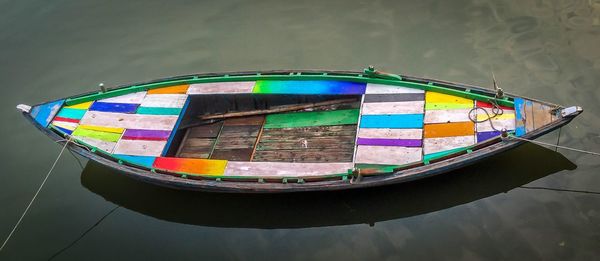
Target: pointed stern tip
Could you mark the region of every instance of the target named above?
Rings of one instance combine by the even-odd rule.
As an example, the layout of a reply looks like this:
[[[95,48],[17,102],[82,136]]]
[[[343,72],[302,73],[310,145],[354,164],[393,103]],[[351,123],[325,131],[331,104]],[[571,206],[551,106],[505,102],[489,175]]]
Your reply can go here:
[[[577,116],[583,112],[583,108],[579,106],[571,106],[565,108],[560,111],[562,117],[568,117],[573,118]]]
[[[24,113],[30,113],[32,107],[28,105],[24,104],[20,104],[16,106],[16,109]]]

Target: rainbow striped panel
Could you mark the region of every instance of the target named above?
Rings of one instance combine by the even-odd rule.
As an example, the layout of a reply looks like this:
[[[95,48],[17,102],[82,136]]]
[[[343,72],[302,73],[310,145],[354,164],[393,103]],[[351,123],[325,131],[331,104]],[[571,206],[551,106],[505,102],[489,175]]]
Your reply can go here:
[[[366,83],[351,82],[345,81],[315,81],[309,80],[305,81],[301,80],[284,81],[274,80],[262,80],[257,81],[253,89],[253,93],[270,94],[364,94],[366,89]]]

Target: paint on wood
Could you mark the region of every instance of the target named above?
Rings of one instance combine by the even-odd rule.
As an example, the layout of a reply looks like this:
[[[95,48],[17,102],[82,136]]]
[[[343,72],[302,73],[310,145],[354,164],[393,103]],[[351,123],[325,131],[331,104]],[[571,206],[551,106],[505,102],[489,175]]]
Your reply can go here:
[[[461,148],[457,148],[449,150],[442,151],[434,153],[427,154],[423,156],[423,161],[428,162],[431,160],[438,158],[439,158],[462,151],[466,148],[462,147],[459,147]]]
[[[535,130],[534,123],[533,103],[533,102],[529,100],[525,100],[525,112],[524,117],[526,132],[530,132],[534,130]]]
[[[418,147],[406,147],[384,146],[376,146],[358,145],[356,148],[357,152],[355,162],[358,163],[381,164],[390,164],[401,165],[421,161],[422,155],[422,148]]]
[[[74,119],[81,119],[83,118],[87,111],[86,110],[74,109],[66,108],[62,108],[58,113],[56,116],[58,117]]]
[[[362,128],[358,130],[358,138],[371,138],[394,139],[422,139],[422,135],[423,131],[422,129],[397,129],[383,128],[379,129],[373,128],[372,129],[368,128]]]
[[[421,128],[423,127],[423,114],[389,114],[387,115],[365,115],[361,116],[360,128],[391,128],[395,129],[400,128],[410,129]]]
[[[136,112],[137,114],[154,115],[179,115],[183,109],[179,108],[175,108],[157,107],[139,107]]]
[[[358,120],[359,110],[357,109],[351,109],[349,110],[317,111],[284,113],[268,115],[267,114],[264,129],[275,128],[293,128],[317,126],[343,125],[350,124],[356,124]]]
[[[452,104],[458,104],[469,105],[473,108],[474,101],[473,100],[457,96],[450,95],[436,92],[428,91],[427,90],[425,99],[426,103]]]
[[[72,131],[73,131],[77,128],[78,124],[77,123],[69,122],[59,121],[54,120],[51,124],[57,127],[58,127]]]
[[[165,147],[166,141],[160,141],[138,140],[134,140],[120,139],[117,144],[114,150],[114,154],[120,154],[140,156],[153,156],[157,157],[161,155],[163,148]]]
[[[89,111],[80,121],[81,124],[111,127],[131,129],[168,130],[172,130],[179,116],[148,115],[130,114]]]
[[[89,109],[93,102],[94,101],[88,101],[90,102],[86,102],[72,105],[68,106],[64,106],[64,108],[77,109],[85,110]]]
[[[491,120],[492,123],[495,129],[500,130],[504,129],[509,130],[514,130],[515,128],[515,119],[507,119],[503,120]],[[487,122],[477,123],[477,132],[478,132],[494,131],[489,121],[485,121]]]
[[[182,108],[182,112],[178,116],[177,120],[173,128],[173,131],[167,141],[167,143],[164,148],[162,154],[161,152],[161,156],[166,156],[169,151],[177,133],[180,127],[180,125],[183,119],[189,105],[191,101],[190,98],[186,96],[186,99]]]
[[[449,110],[429,110],[425,111],[424,122],[425,124],[436,123],[445,123],[466,122],[471,121],[469,117],[469,113],[472,109],[453,109]],[[476,115],[473,111],[473,117]]]
[[[146,95],[146,91],[141,91],[143,92],[138,92],[117,96],[115,97],[98,100],[98,102],[113,103],[121,103],[136,104],[140,104],[143,100]]]
[[[472,102],[472,104],[452,103],[428,103],[426,102],[425,106],[425,110],[444,110],[463,109],[472,109],[474,106]]]
[[[380,164],[364,164],[360,163],[362,164],[355,164],[355,168],[360,170],[361,173],[366,173],[364,172],[371,173],[389,173],[394,172],[394,169],[401,167],[402,167],[402,165],[398,165]]]
[[[267,177],[294,177],[315,176],[319,176],[339,174],[344,174],[353,168],[353,163],[298,163],[276,162],[241,162],[229,161],[225,170],[225,176],[244,176]]]
[[[497,115],[491,118],[493,120],[504,120],[508,119],[515,120],[515,115],[514,111],[510,110],[504,110],[502,115]],[[477,117],[477,121],[484,121],[488,119],[488,116],[487,114],[480,110],[478,110]],[[489,111],[490,115],[489,116],[492,116],[491,111]]]
[[[395,93],[393,94],[369,94],[364,96],[364,103],[385,102],[398,102],[419,101],[423,101],[424,99],[425,94],[423,93]]]
[[[122,139],[137,140],[154,140],[159,141],[164,140],[164,141],[168,140],[169,137],[171,133],[171,131],[159,130],[149,130],[131,129],[127,129],[123,134],[123,135]]]
[[[368,94],[382,94],[403,93],[424,93],[424,90],[410,88],[397,86],[390,85],[378,84],[368,83],[366,89],[365,93]]]
[[[476,101],[476,107],[478,107],[488,109],[489,112],[491,112],[491,109],[494,108],[494,105],[490,103],[481,101]],[[515,109],[511,107],[501,106],[497,106],[503,110],[513,110]],[[515,98],[515,102],[516,100],[521,98]]]
[[[187,94],[191,95],[204,94],[223,94],[246,93],[252,93],[255,83],[254,81],[248,81],[246,82],[222,82],[208,83],[192,84],[189,88]]]
[[[135,113],[138,107],[138,104],[120,103],[94,102],[89,109],[91,111],[111,112],[120,113]]]
[[[516,120],[516,127],[515,132],[516,136],[522,136],[526,134],[524,115],[525,115],[525,103],[523,99],[521,98],[515,98],[514,101]]]
[[[153,167],[157,169],[170,171],[173,172],[202,175],[223,175],[227,164],[226,160],[197,159],[178,158],[167,157],[157,157],[154,162]]]
[[[121,134],[125,131],[124,130],[123,128],[115,128],[102,126],[86,125],[79,125],[79,128],[84,129],[95,131],[105,132],[112,133]]]
[[[424,124],[424,138],[454,137],[455,136],[464,136],[471,135],[473,138],[475,128],[474,123],[469,121],[469,122],[444,123],[434,124]]]
[[[552,108],[549,106],[537,102],[533,102],[533,108],[534,128],[536,129],[540,128],[552,122],[552,116],[551,112]]]
[[[253,93],[274,94],[365,94],[366,83],[343,81],[312,80],[311,80],[258,80],[253,89]]]
[[[503,133],[500,131],[478,131],[476,135],[477,138],[477,142],[480,142],[488,140],[501,135]]]
[[[82,128],[81,125],[73,131],[73,136],[82,137],[86,137],[109,142],[117,142],[120,138],[121,134],[119,133],[106,132]]]
[[[141,166],[148,168],[152,168],[154,161],[156,157],[148,156],[136,156],[119,154],[115,154],[114,157],[118,159],[122,160],[131,164],[133,164]]]
[[[455,136],[451,137],[429,138],[425,138],[423,141],[423,150],[424,154],[429,154],[447,150],[449,150],[469,146],[475,144],[475,135],[470,135],[468,136]]]
[[[140,107],[156,107],[177,108],[182,108],[186,102],[187,96],[186,94],[148,94],[141,103]]]
[[[91,146],[107,152],[112,153],[117,143],[113,142],[105,141],[83,136],[79,136],[73,135],[73,137],[77,140],[81,141]]]
[[[61,132],[65,133],[66,134],[71,135],[73,131],[73,130],[68,129],[53,125],[50,125],[57,129]]]
[[[392,114],[422,114],[424,111],[424,101],[409,101],[407,102],[382,102],[364,103],[362,107],[362,115]]]
[[[422,145],[421,139],[384,139],[376,138],[378,139],[370,138],[358,138],[357,143],[357,145],[361,145],[382,146],[392,146],[415,147],[421,147]]]
[[[178,86],[174,86],[159,88],[148,90],[147,94],[151,95],[152,94],[186,94],[188,90],[189,86],[190,85],[176,85]]]
[[[54,121],[66,122],[75,123],[79,123],[80,121],[80,119],[73,119],[61,117],[56,116],[55,118],[54,116]]]

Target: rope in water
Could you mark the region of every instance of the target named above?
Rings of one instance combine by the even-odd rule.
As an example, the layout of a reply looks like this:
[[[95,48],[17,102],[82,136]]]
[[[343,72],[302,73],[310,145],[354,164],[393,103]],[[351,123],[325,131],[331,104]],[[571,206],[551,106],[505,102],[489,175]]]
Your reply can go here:
[[[539,141],[532,140],[519,137],[516,136],[511,134],[508,134],[509,137],[512,138],[519,140],[525,141],[537,144],[546,146],[559,148],[582,153],[598,156],[600,156],[600,153],[596,152],[583,150],[579,149],[562,146],[556,144],[552,144]]]
[[[16,230],[29,210],[32,205],[42,189],[49,177],[68,145],[71,141],[72,141],[70,137],[65,143],[58,156],[55,160],[45,177],[41,184],[32,198],[26,208],[17,222],[14,226],[12,230],[4,241],[1,247],[0,248],[0,252],[2,251]]]

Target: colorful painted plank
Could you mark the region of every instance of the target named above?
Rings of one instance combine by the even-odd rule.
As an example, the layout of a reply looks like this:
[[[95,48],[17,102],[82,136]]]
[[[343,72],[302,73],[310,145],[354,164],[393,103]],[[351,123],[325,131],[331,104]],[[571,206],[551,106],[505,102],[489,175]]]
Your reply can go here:
[[[364,103],[373,103],[378,102],[378,103],[382,102],[386,103],[391,102],[397,102],[420,101],[424,100],[424,93],[393,93],[391,94],[369,94],[364,96]]]
[[[154,161],[156,157],[148,156],[136,156],[119,154],[115,154],[114,157],[116,158],[127,162],[133,164],[149,168],[152,168]]]
[[[78,119],[82,119],[86,113],[87,111],[88,110],[75,109],[67,108],[63,108],[58,112],[59,113],[55,116],[63,118]]]
[[[494,131],[494,129],[499,130],[505,129],[508,130],[514,130],[515,128],[515,119],[506,119],[502,120],[491,120],[492,123],[494,127],[494,128],[491,126],[490,121],[483,122],[481,123],[477,123],[477,132],[481,132]]]
[[[84,129],[96,131],[112,133],[121,134],[125,131],[123,130],[125,129],[121,128],[107,127],[103,126],[85,125],[82,125],[84,124],[78,126],[79,128]]]
[[[159,141],[164,140],[164,141],[168,140],[169,137],[171,133],[171,131],[159,130],[151,130],[131,129],[127,129],[123,134],[122,139],[135,140],[152,140]]]
[[[177,108],[182,108],[186,102],[187,96],[186,94],[148,94],[141,103],[140,107],[156,107]]]
[[[114,154],[119,154],[141,156],[160,156],[165,146],[166,141],[143,140],[134,140],[120,139],[117,144],[114,150]]]
[[[424,124],[424,138],[454,137],[455,136],[465,136],[470,135],[473,137],[475,129],[474,123],[469,121],[469,122],[446,123],[432,124]]]
[[[414,147],[422,147],[422,140],[420,139],[386,139],[364,138],[358,138],[357,141],[357,145],[361,145],[382,146],[393,146]]]
[[[390,164],[401,165],[421,161],[422,155],[422,148],[418,147],[407,147],[385,146],[378,146],[358,145],[356,149],[355,163],[384,164]]]
[[[181,108],[177,108],[157,107],[139,107],[137,111],[136,112],[137,114],[154,115],[178,115],[181,113],[182,109]]]
[[[76,135],[72,136],[77,140],[85,143],[86,144],[99,149],[105,151],[109,153],[112,153],[117,143],[113,142],[105,141],[83,136],[74,136]]]
[[[515,112],[511,110],[504,110],[502,114],[494,116],[493,115],[493,114],[488,115],[494,117],[491,117],[492,120],[504,120],[509,119],[513,120],[517,117],[515,117]],[[488,117],[489,116],[483,112],[478,112],[477,117],[477,121],[483,121],[488,120]]]
[[[354,167],[354,164],[350,162],[346,163],[333,163],[329,162],[325,163],[299,163],[277,162],[237,162],[229,161],[225,170],[225,176],[246,176],[269,177],[287,177],[310,176],[315,176],[339,174],[345,174]]]
[[[515,134],[518,136],[522,136],[526,134],[525,123],[525,117],[524,119],[525,111],[525,103],[523,99],[521,98],[515,98],[514,101],[516,119],[516,123]]]
[[[460,148],[456,148],[448,150],[438,152],[427,154],[423,156],[423,161],[428,162],[431,160],[438,158],[444,157],[444,156],[448,155],[461,151],[465,149],[464,147],[458,147]]]
[[[77,128],[78,124],[77,123],[61,121],[54,120],[51,124],[57,127],[58,127],[72,131],[73,131]]]
[[[472,109],[457,109],[443,110],[429,110],[425,111],[424,122],[425,124],[436,123],[445,123],[466,122],[471,121],[469,117],[469,113]],[[476,115],[473,113],[473,117]]]
[[[422,139],[423,129],[400,129],[380,128],[382,129],[376,128],[360,128],[358,131],[358,138],[372,138],[395,139]]]
[[[69,135],[71,135],[73,131],[73,130],[68,129],[53,125],[48,125],[51,126],[52,126],[57,129],[61,132],[65,133]]]
[[[276,94],[364,94],[366,89],[366,83],[352,82],[341,81],[309,80],[305,81],[301,80],[291,80],[285,81],[281,80],[258,80],[253,89],[253,93]]]
[[[424,111],[424,101],[409,101],[407,102],[382,102],[364,103],[362,106],[362,115],[390,114],[422,114]]]
[[[455,136],[451,137],[429,138],[425,138],[423,141],[423,150],[424,154],[428,154],[459,148],[469,146],[475,144],[475,135],[470,135],[468,136]]]
[[[456,96],[433,92],[428,91],[426,93],[425,102],[426,100],[425,109],[428,110],[440,110],[461,109],[470,109],[474,107],[474,101],[472,100]]]
[[[397,86],[378,84],[368,83],[366,89],[365,94],[381,94],[402,93],[424,93],[424,90],[410,88]]]
[[[65,108],[76,109],[86,110],[89,109],[93,102],[94,101],[88,101],[90,102],[86,102],[72,105],[68,106],[63,107]]]
[[[98,100],[98,102],[113,103],[123,103],[136,104],[140,104],[143,100],[146,95],[146,91],[141,91],[143,92],[138,92],[117,96],[115,97]]]
[[[120,138],[121,134],[120,133],[116,133],[106,132],[94,130],[86,129],[80,126],[78,127],[77,127],[73,133],[73,136],[80,137],[86,137],[108,142],[117,142]]]
[[[56,116],[55,118],[54,116],[54,121],[66,122],[75,123],[79,123],[80,119],[75,119],[60,117]]]
[[[404,128],[408,129],[423,128],[423,114],[389,114],[387,115],[365,115],[361,116],[360,128]]]
[[[493,104],[486,102],[480,101],[476,101],[476,107],[478,107],[488,109],[488,110],[490,113],[493,111],[489,110],[495,107]],[[514,108],[510,107],[502,106],[498,105],[499,108],[503,110],[514,110]],[[515,100],[517,99],[521,99],[519,98],[515,98]]]
[[[122,103],[114,103],[98,102],[94,102],[89,109],[91,111],[111,112],[120,113],[135,113],[138,107],[138,104]]]
[[[477,142],[481,142],[501,135],[503,133],[499,131],[478,131],[476,135],[477,141]]]
[[[147,91],[147,94],[151,95],[154,94],[186,94],[188,90],[189,86],[190,85],[176,85],[178,86],[173,86],[160,88],[152,89]]]
[[[172,130],[179,117],[177,116],[149,115],[114,113],[90,111],[80,121],[81,124],[110,127],[133,129],[167,130]]]
[[[216,175],[220,176],[224,174],[227,161],[225,160],[196,159],[166,157],[159,157],[154,160],[153,168],[175,172],[191,174],[208,175]]]
[[[31,117],[39,124],[44,127],[47,127],[50,122],[61,108],[65,100],[60,100],[36,106],[33,107],[30,112]]]
[[[350,109],[348,110],[316,111],[306,112],[298,112],[286,113],[267,115],[264,127],[265,129],[274,128],[292,128],[316,126],[344,125],[349,124],[356,124],[358,121],[359,109]]]
[[[255,83],[254,81],[248,81],[246,82],[224,82],[210,83],[192,84],[189,88],[187,94],[191,95],[206,94],[220,94],[243,93],[252,93]]]

